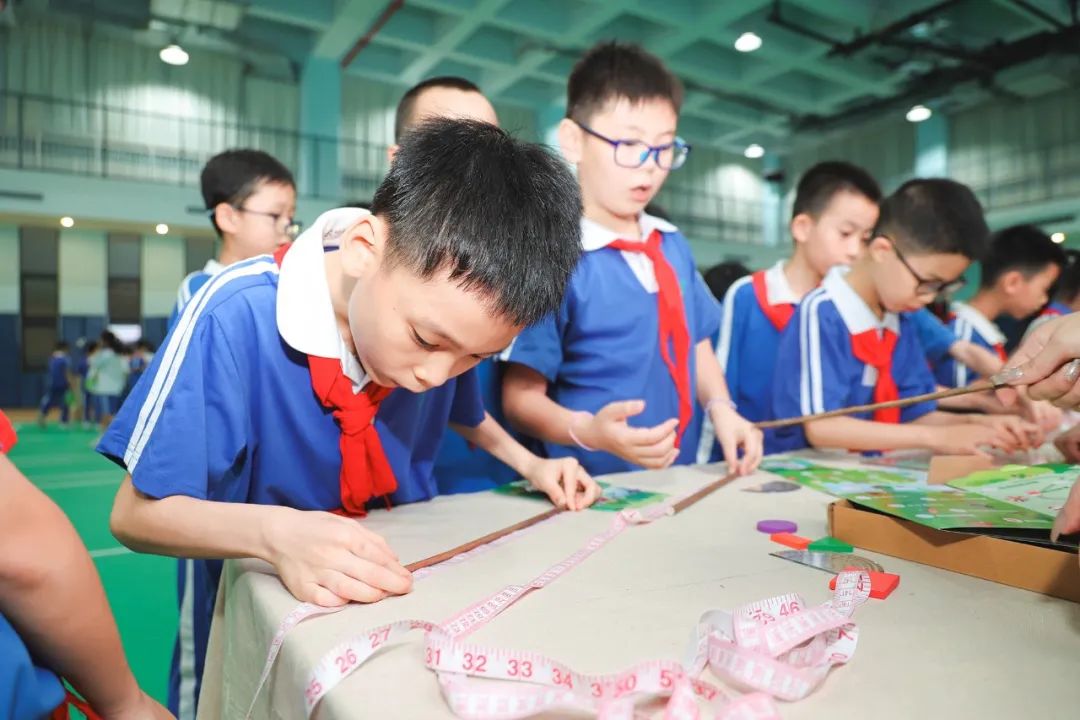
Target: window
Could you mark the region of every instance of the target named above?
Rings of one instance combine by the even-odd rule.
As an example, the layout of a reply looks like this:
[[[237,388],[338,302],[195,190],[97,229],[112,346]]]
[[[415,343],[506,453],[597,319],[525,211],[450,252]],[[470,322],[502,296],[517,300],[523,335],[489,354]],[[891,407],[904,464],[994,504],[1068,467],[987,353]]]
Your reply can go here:
[[[185,240],[185,265],[186,263],[185,275],[201,270],[209,260],[215,257],[215,242],[213,238],[209,237],[187,237]]]
[[[22,367],[24,372],[44,372],[58,337],[58,253],[59,231],[55,229],[32,227],[20,227],[20,288]]]
[[[132,324],[137,325],[141,323],[141,236],[129,233],[109,233],[108,238],[108,310],[109,322],[113,324]]]

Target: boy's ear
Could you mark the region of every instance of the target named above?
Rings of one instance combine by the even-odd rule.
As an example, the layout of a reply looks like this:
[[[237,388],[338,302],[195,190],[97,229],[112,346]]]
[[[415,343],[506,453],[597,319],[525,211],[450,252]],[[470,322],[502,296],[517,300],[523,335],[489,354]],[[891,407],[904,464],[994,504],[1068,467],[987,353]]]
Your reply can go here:
[[[801,213],[793,217],[789,225],[791,236],[798,243],[805,243],[809,238],[814,226],[815,222],[814,218],[807,213]]]
[[[227,202],[220,202],[214,208],[214,219],[222,234],[235,234],[238,228],[240,211],[239,211]]]
[[[562,154],[569,163],[576,164],[580,162],[582,155],[584,139],[584,133],[574,121],[568,118],[564,118],[560,122],[557,133],[559,143]]]
[[[342,268],[346,275],[353,278],[370,277],[381,263],[385,250],[387,227],[379,217],[373,214],[366,214],[353,225],[342,233],[340,241],[341,262]]]
[[[1022,272],[1018,270],[1009,270],[1002,274],[998,279],[996,284],[1000,289],[1008,295],[1014,295],[1022,290],[1025,283],[1026,279]]]
[[[879,262],[883,260],[890,254],[894,254],[894,249],[892,243],[887,239],[879,235],[872,237],[867,246],[867,251],[872,259]]]

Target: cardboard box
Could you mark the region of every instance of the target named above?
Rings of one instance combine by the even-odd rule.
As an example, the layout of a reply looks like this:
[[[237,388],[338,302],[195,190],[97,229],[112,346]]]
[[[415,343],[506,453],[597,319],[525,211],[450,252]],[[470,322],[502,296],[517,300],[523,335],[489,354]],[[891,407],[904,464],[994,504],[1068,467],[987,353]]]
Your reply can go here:
[[[829,505],[828,518],[830,535],[860,548],[968,575],[1073,601],[1080,602],[1080,564],[1075,553],[1015,541],[959,532],[938,530],[856,506],[844,499]]]

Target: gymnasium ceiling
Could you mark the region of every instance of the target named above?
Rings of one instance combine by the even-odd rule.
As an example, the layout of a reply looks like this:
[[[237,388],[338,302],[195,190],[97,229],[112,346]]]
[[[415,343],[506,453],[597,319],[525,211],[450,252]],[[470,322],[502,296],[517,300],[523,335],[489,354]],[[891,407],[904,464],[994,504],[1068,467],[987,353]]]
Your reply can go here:
[[[348,74],[406,86],[431,75],[449,74],[469,77],[497,101],[543,110],[560,104],[567,75],[578,53],[596,41],[613,37],[638,42],[662,57],[688,86],[681,133],[695,142],[740,151],[751,142],[781,150],[795,131],[805,134],[892,112],[900,116],[915,103],[949,110],[997,95],[1020,100],[1080,83],[1080,28],[1075,0],[469,0],[14,0],[6,14],[60,12],[132,30],[144,41],[161,44],[175,37],[187,47],[211,47],[242,54],[258,73],[295,75],[304,58],[315,56],[340,61]],[[735,51],[735,40],[746,31],[756,33],[764,42],[756,52]]]

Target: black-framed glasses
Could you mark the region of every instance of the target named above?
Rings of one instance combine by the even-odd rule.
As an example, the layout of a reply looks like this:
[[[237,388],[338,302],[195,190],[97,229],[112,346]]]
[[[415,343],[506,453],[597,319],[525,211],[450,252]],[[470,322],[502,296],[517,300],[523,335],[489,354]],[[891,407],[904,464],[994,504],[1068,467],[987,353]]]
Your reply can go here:
[[[892,247],[894,252],[899,260],[917,281],[916,294],[921,295],[948,295],[961,289],[966,283],[966,278],[961,276],[952,280],[936,280],[923,278],[911,265],[892,238],[884,235],[879,236],[888,241]]]
[[[627,168],[638,168],[643,166],[651,156],[659,167],[666,170],[676,170],[683,166],[692,147],[677,137],[671,142],[656,147],[639,140],[619,140],[610,138],[575,120],[576,124],[587,133],[613,146],[615,165]]]
[[[241,206],[232,206],[238,211],[250,214],[263,216],[272,218],[275,228],[281,233],[294,240],[298,237],[302,229],[302,223],[298,221],[294,218],[284,213],[277,213],[266,211],[260,211],[251,209]],[[213,218],[215,210],[211,209],[206,212],[210,218]]]

